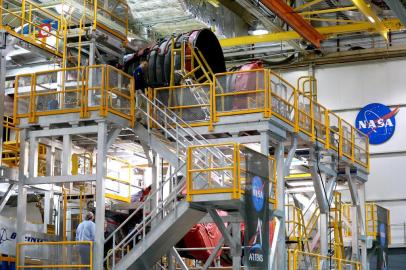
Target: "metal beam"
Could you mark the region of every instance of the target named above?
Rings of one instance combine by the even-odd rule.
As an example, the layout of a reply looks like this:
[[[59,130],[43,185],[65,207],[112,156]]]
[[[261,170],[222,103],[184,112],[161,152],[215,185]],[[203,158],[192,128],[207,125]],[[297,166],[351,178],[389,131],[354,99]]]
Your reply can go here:
[[[25,184],[29,185],[48,184],[68,183],[73,182],[71,183],[96,181],[96,175],[92,174],[90,175],[72,175],[52,176],[31,177],[27,179],[26,178]]]
[[[405,26],[406,24],[406,9],[402,2],[398,0],[384,0],[384,1],[396,15]]]
[[[386,26],[374,11],[371,7],[371,5],[366,3],[364,0],[352,0],[352,1],[357,8],[358,8],[360,12],[364,14],[364,15],[375,29],[383,36],[385,40],[388,40],[388,34],[389,30]]]
[[[215,209],[211,208],[207,210],[208,211],[213,220],[218,227],[222,234],[227,245],[228,244],[229,245],[232,251],[237,249],[239,247],[239,243],[237,243],[233,237],[230,234],[228,230],[224,224],[224,222]]]
[[[252,36],[244,36],[232,38],[222,39],[220,41],[221,46],[224,47],[238,46],[270,42],[277,42],[293,40],[300,39],[302,38],[297,32],[293,31],[285,31],[287,32],[272,33],[264,35]],[[363,23],[350,24],[333,26],[319,27],[315,29],[327,38],[333,37],[339,34],[344,34],[360,32],[372,32],[376,30],[372,24],[368,22],[361,22]],[[388,20],[383,20],[382,24],[386,25],[387,28],[393,31],[401,30],[405,28],[402,24],[399,19],[392,19]]]
[[[1,213],[4,207],[8,201],[10,197],[10,196],[14,194],[14,186],[15,188],[14,184],[10,184],[7,190],[0,201],[0,213]]]
[[[6,38],[7,40],[6,32],[0,31],[0,167],[2,164],[2,158],[3,144],[3,132],[4,112],[4,104],[5,88],[6,66]]]
[[[171,252],[172,256],[173,255],[180,266],[182,270],[188,270],[188,267],[187,266],[177,251],[174,247],[172,247]]]
[[[302,17],[298,14],[286,3],[282,0],[261,0],[261,3],[265,5],[269,9],[282,19],[293,29],[302,36],[302,37],[310,42],[319,49],[321,40],[326,38],[318,32],[315,28]]]

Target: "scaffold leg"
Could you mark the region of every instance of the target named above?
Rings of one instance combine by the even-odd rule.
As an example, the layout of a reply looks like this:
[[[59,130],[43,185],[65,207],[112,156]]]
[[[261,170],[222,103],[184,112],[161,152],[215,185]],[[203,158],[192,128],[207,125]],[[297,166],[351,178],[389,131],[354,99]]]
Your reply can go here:
[[[284,154],[284,146],[283,142],[279,142],[275,150],[275,154],[277,175],[277,190],[278,206],[277,208],[280,213],[284,213],[285,197],[285,182],[284,177],[285,179],[284,173],[285,169]],[[286,266],[287,256],[286,252],[285,231],[285,217],[280,217],[279,220],[280,226],[277,243],[276,250],[276,256],[277,260],[275,269],[282,270],[287,269]]]
[[[95,218],[96,230],[95,245],[93,254],[93,269],[103,269],[104,247],[104,234],[105,212],[105,182],[104,177],[106,174],[106,142],[107,126],[106,122],[102,121],[98,123],[97,155],[96,164],[96,214]]]

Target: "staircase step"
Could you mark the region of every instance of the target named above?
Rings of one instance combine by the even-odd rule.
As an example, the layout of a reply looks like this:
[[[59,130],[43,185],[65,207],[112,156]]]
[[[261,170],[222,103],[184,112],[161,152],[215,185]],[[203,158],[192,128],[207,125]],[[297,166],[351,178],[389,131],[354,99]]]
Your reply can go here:
[[[191,208],[189,202],[179,202],[175,209],[150,231],[144,240],[139,243],[125,256],[120,261],[116,267],[117,270],[123,270],[128,269],[132,270],[147,269],[151,269],[155,262],[165,255],[171,247],[175,246],[190,229],[193,226],[201,220],[206,214],[206,212]]]

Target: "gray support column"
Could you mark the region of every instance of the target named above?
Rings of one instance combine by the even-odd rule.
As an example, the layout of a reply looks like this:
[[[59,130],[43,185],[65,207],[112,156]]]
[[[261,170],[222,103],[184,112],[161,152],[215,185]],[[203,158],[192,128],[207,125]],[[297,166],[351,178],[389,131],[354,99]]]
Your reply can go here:
[[[27,153],[26,144],[27,130],[23,128],[20,132],[20,156],[19,173],[18,190],[17,213],[17,243],[24,242],[25,238],[26,226],[27,219],[26,221],[27,206],[27,192],[26,188],[24,184],[26,177],[26,158],[27,160],[26,151]],[[23,262],[24,254],[20,252],[20,261]]]
[[[51,224],[52,217],[53,201],[53,192],[51,191],[45,191],[44,202],[44,233],[47,233],[47,225],[50,224]]]
[[[232,224],[231,222],[231,227],[234,240],[236,244],[235,248],[230,252],[232,252],[233,264],[233,270],[239,270],[241,267],[241,257],[242,253],[241,246],[241,230],[240,223],[233,222]]]
[[[35,137],[31,136],[29,139],[29,151],[28,168],[29,176],[30,178],[37,177],[38,175],[38,139]]]
[[[62,160],[62,169],[61,173],[63,176],[67,176],[71,174],[71,158],[72,146],[71,135],[69,134],[65,134],[63,137],[63,141]],[[97,151],[100,152],[100,150],[98,147]],[[102,149],[101,152],[104,152]]]
[[[355,206],[351,206],[350,211],[351,224],[351,228],[352,234],[351,232],[352,241],[351,239],[352,251],[352,255],[351,259],[354,260],[358,260],[359,258],[358,233],[358,222],[357,207]]]
[[[270,138],[268,131],[262,131],[260,134],[260,135],[261,153],[265,155],[269,156]]]
[[[328,254],[328,220],[327,213],[320,213],[319,222],[320,242],[320,253],[325,256]]]
[[[280,213],[284,213],[285,197],[285,184],[284,173],[285,169],[284,156],[284,145],[281,141],[277,146],[275,150],[275,154],[277,175],[277,196],[278,202],[277,208]],[[277,260],[276,269],[278,270],[282,270],[286,269],[287,254],[286,253],[285,218],[283,214],[280,218],[280,224],[277,243],[277,246],[271,248],[276,248],[276,256]]]
[[[2,153],[3,149],[3,143],[2,145],[3,137],[3,132],[4,112],[4,105],[5,87],[6,67],[6,59],[5,50],[1,49],[1,45],[0,48],[0,120],[1,118],[0,125],[0,154]],[[6,36],[4,32],[0,32],[0,40],[4,40],[4,44],[6,40]],[[0,167],[2,164],[2,160],[0,157]]]
[[[369,264],[367,258],[367,243],[366,222],[365,201],[366,203],[365,194],[365,184],[361,183],[358,188],[359,197],[360,203],[360,210],[361,214],[358,219],[358,225],[360,226],[361,236],[361,256],[362,270],[368,270],[369,268]]]
[[[107,127],[106,122],[102,121],[98,123],[97,155],[96,156],[96,214],[95,218],[96,228],[96,235],[95,237],[93,259],[94,269],[103,269],[104,243],[104,234],[105,212],[105,185],[106,163],[106,154],[105,150],[107,131]]]

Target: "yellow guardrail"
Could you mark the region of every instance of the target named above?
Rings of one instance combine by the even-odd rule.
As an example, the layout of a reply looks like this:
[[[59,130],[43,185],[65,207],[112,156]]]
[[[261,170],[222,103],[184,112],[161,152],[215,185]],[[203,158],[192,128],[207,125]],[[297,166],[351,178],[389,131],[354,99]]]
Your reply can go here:
[[[353,126],[314,100],[311,94],[299,90],[273,71],[262,69],[255,70],[228,72],[215,74],[213,84],[204,84],[206,90],[202,91],[203,85],[186,85],[154,89],[154,96],[174,110],[190,125],[199,126],[205,125],[211,127],[218,121],[220,117],[245,114],[260,113],[266,118],[275,117],[290,126],[294,132],[301,132],[307,135],[310,141],[316,141],[324,145],[326,149],[331,149],[337,152],[339,156],[348,158],[351,162],[359,164],[369,170],[369,146],[368,137]],[[315,84],[312,79],[306,79],[303,83]]]
[[[301,209],[291,204],[287,204],[289,205],[285,205],[285,212],[286,234],[288,239],[290,243],[294,243],[297,245],[297,249],[303,251],[306,247],[309,251],[310,249],[308,240],[308,236],[306,231],[306,227],[303,215]]]
[[[80,113],[81,118],[88,118],[90,111],[99,111],[100,116],[106,116],[110,113],[114,114],[126,119],[130,122],[130,126],[134,126],[135,114],[134,81],[133,77],[114,67],[106,65],[93,65],[95,66],[64,68],[45,71],[29,74],[17,75],[15,83],[14,115],[17,122],[21,118],[28,118],[31,123],[37,122],[38,118],[42,116],[72,113]]]
[[[63,17],[59,14],[53,11],[52,8],[27,0],[16,1],[6,0],[0,0],[0,28],[5,30],[12,35],[17,37],[38,47],[61,57],[64,57],[66,46],[66,37],[67,25]]]
[[[94,28],[100,27],[101,28],[118,37],[123,40],[127,41],[128,29],[129,11],[129,7],[126,1],[122,0],[112,0],[108,1],[92,0],[95,6],[94,21]],[[114,27],[115,23],[118,27]],[[105,18],[104,21],[101,17]]]
[[[319,270],[325,269],[331,266],[331,269],[343,270],[346,269],[357,270],[361,270],[361,263],[358,261],[354,261],[321,255],[321,254],[310,253],[297,250],[292,250],[288,249],[288,270],[312,269]]]
[[[193,126],[205,126],[211,123],[211,108],[213,107],[211,93],[212,91],[210,83],[205,83],[203,84],[197,84],[185,86],[179,86],[155,88],[153,92],[154,97],[163,102],[166,107],[174,112],[186,122]],[[158,121],[162,122],[166,119],[157,119]]]
[[[249,177],[251,172],[247,170],[248,161],[246,160],[244,152],[249,151],[259,160],[263,158],[268,162],[268,172],[266,172],[269,185],[269,202],[277,206],[276,183],[276,163],[274,159],[252,150],[241,144],[233,143],[225,143],[221,144],[217,144],[197,145],[188,147],[187,154],[187,200],[192,202],[192,195],[205,194],[227,193],[231,194],[233,199],[239,199],[245,191],[246,178]],[[261,175],[262,178],[266,178],[265,175]]]
[[[365,226],[366,230],[366,234],[374,239],[378,239],[379,235],[378,226],[378,222],[377,209],[378,205],[375,203],[365,203],[365,214],[366,222]],[[351,210],[352,204],[342,204],[342,208],[343,216],[350,222],[352,222],[351,217]],[[388,243],[391,244],[391,237],[390,216],[390,212],[388,209],[384,209],[388,212],[388,218],[387,222],[388,230],[387,235]],[[350,228],[346,228],[344,231],[344,235],[347,237],[351,237],[352,233]]]
[[[107,171],[105,183],[106,191],[105,197],[108,198],[129,203],[131,203],[131,168],[132,168],[130,163],[122,159],[108,155],[107,160]]]
[[[63,241],[59,242],[31,242],[17,243],[16,258],[16,269],[86,269],[93,270],[93,265],[92,261],[93,255],[93,242],[89,241]],[[22,262],[22,258],[24,255],[24,262]]]

